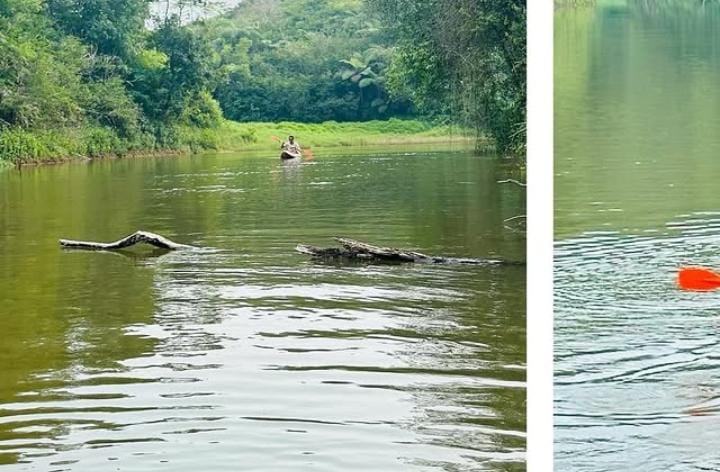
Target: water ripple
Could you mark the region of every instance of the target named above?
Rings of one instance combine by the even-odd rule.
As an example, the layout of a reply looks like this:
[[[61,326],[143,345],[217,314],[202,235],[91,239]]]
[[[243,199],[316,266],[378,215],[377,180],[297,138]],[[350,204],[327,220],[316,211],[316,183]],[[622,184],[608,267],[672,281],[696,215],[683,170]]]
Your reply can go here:
[[[720,239],[720,214],[713,211],[680,216],[668,224],[669,232],[662,236],[631,236],[602,232],[562,241],[556,243],[555,284],[555,346],[556,421],[559,457],[562,461],[581,450],[586,457],[604,456],[602,470],[613,470],[607,461],[622,451],[644,450],[658,464],[667,464],[688,441],[677,438],[706,436],[706,440],[693,443],[708,445],[720,439],[717,434],[720,417],[716,380],[720,374],[720,357],[717,352],[720,305],[720,292],[697,293],[678,290],[674,281],[678,267],[688,264],[717,267],[720,261],[715,250]],[[714,459],[701,452],[691,464],[712,464]],[[574,457],[575,470],[597,470],[597,464],[584,466]]]

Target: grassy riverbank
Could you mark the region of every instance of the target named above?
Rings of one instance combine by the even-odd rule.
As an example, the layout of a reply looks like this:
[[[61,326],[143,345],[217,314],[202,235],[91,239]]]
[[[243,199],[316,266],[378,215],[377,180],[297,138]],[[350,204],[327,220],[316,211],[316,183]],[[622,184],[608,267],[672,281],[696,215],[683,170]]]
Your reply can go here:
[[[376,121],[345,123],[329,122],[314,124],[285,122],[275,123],[241,123],[225,120],[220,126],[213,128],[195,128],[178,126],[158,132],[139,135],[131,140],[121,138],[109,128],[79,128],[60,130],[27,130],[13,129],[0,131],[0,165],[18,165],[34,163],[48,163],[93,158],[185,153],[193,153],[205,151],[276,150],[278,144],[272,137],[284,138],[289,134],[294,134],[304,147],[327,147],[460,142],[468,140],[459,129],[446,126],[435,126],[421,121],[392,119],[387,121]]]
[[[462,135],[461,130],[447,126],[436,126],[422,121],[391,119],[386,121],[376,121],[341,123],[331,121],[322,123],[297,123],[291,122],[269,123],[238,123],[227,121],[218,135],[219,141],[219,149],[235,150],[236,145],[243,149],[273,149],[278,146],[273,137],[285,138],[292,133],[304,147],[337,147],[378,145],[434,143],[457,141],[469,139]],[[254,141],[249,143],[242,140],[249,133]]]

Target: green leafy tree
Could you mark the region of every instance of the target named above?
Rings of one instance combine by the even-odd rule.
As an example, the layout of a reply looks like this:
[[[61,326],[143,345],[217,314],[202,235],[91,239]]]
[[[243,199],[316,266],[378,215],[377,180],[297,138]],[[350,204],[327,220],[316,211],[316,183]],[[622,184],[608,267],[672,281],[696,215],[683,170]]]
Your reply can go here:
[[[212,89],[214,82],[214,54],[208,42],[203,39],[199,33],[181,25],[172,19],[167,21],[151,34],[148,44],[151,52],[142,55],[144,60],[134,72],[133,89],[145,113],[149,118],[167,123],[180,118],[183,114],[186,107],[194,101],[199,99],[202,92]]]
[[[86,44],[90,46],[100,54],[119,57],[124,60],[132,57],[142,46],[145,33],[145,21],[149,14],[149,0],[46,0],[46,7],[49,15],[61,31],[79,38]]]
[[[0,125],[28,128],[36,126],[48,126],[52,124],[66,126],[75,124],[82,120],[83,111],[77,100],[81,87],[81,74],[85,65],[86,49],[74,38],[54,38],[51,25],[43,14],[40,3],[26,0],[4,1],[3,14],[0,18]]]
[[[415,111],[405,98],[391,99],[386,90],[386,73],[393,54],[393,49],[378,20],[369,15],[362,0],[247,0],[236,9],[221,17],[207,21],[197,27],[206,32],[219,56],[224,79],[216,89],[215,94],[226,116],[239,121],[275,121],[288,120],[314,122],[330,120],[353,121],[412,115]]]
[[[409,97],[424,113],[446,115],[468,127],[476,129],[478,135],[487,134],[494,138],[500,152],[523,153],[525,144],[526,88],[526,8],[524,0],[512,0],[500,2],[493,0],[426,0],[422,2],[411,0],[367,0],[368,4],[377,9],[384,19],[387,27],[397,38],[399,49],[398,54],[388,73],[388,84],[392,95]]]
[[[357,86],[361,106],[366,103],[380,116],[388,110],[389,100],[386,90],[386,79],[387,65],[390,59],[391,50],[387,48],[373,47],[361,54],[357,53],[350,58],[341,60],[342,69],[337,75],[343,80],[349,81]]]
[[[96,0],[0,0],[0,134],[0,159],[21,160],[28,158],[62,156],[80,153],[88,155],[121,154],[134,147],[175,147],[192,138],[192,131],[183,136],[184,129],[218,127],[222,121],[221,109],[210,94],[215,85],[217,55],[206,38],[172,18],[152,32],[144,27],[149,14],[147,0],[110,1]]]

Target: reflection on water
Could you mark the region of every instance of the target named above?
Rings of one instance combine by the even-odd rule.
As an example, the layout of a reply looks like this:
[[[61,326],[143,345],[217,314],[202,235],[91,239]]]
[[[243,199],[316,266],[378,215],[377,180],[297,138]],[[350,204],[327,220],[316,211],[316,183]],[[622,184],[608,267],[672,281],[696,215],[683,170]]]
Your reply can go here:
[[[596,8],[562,9],[555,14],[555,199],[556,236],[566,237],[590,230],[621,231],[631,233],[656,230],[675,217],[693,211],[716,211],[720,206],[717,183],[720,178],[720,139],[716,136],[720,125],[720,95],[717,91],[720,75],[720,3],[710,2],[705,6],[683,1],[646,2],[629,1],[600,1]]]
[[[249,470],[524,470],[525,424],[525,365],[524,268],[453,266],[351,266],[317,264],[292,251],[296,243],[330,244],[330,236],[340,235],[456,256],[524,258],[524,239],[502,228],[502,219],[524,213],[522,192],[494,184],[505,174],[501,163],[458,153],[408,156],[346,156],[292,166],[269,159],[231,156],[130,160],[13,171],[0,174],[0,329],[5,335],[0,348],[0,462],[19,470],[145,470],[165,464],[175,470],[232,470],[240,463]],[[204,249],[190,252],[126,254],[59,250],[57,237],[111,240],[142,227]]]
[[[717,3],[602,1],[595,7],[557,10],[555,18],[556,134],[555,360],[556,470],[572,472],[634,470],[694,471],[720,469],[720,458],[714,446],[720,442],[720,391],[717,386],[720,364],[718,344],[720,293],[681,292],[674,283],[678,267],[691,264],[720,269],[717,247],[720,240],[720,195],[717,190],[720,148],[720,95],[716,90],[720,75],[720,7]]]

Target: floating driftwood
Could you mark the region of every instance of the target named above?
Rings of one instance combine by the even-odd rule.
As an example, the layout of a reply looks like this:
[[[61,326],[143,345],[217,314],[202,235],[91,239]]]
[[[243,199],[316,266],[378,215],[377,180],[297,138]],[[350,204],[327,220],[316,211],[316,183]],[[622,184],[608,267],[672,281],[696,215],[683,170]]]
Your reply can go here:
[[[66,248],[84,249],[93,250],[116,250],[121,249],[138,244],[145,243],[163,249],[170,250],[174,250],[192,248],[192,246],[177,243],[157,234],[145,231],[138,231],[130,235],[117,241],[109,243],[92,242],[61,239],[59,244]]]
[[[507,179],[498,181],[496,182],[499,184],[511,183],[521,187],[527,187],[527,184],[514,179]]]
[[[517,263],[498,260],[486,259],[459,258],[432,256],[408,250],[377,246],[346,238],[334,238],[342,247],[322,248],[310,245],[300,244],[296,247],[296,251],[319,259],[330,260],[340,260],[374,262],[405,263],[457,264],[477,264],[481,265],[494,264],[517,264]]]

